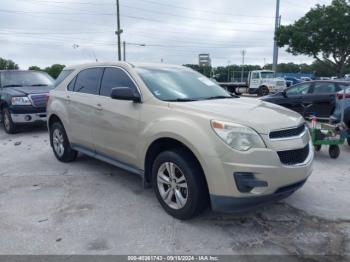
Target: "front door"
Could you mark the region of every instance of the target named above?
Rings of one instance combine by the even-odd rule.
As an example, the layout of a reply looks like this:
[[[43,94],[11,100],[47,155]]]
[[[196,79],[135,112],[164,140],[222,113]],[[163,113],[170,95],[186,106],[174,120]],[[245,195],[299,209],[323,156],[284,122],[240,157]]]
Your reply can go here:
[[[310,87],[310,83],[303,83],[291,87],[286,90],[286,96],[282,103],[279,105],[281,105],[299,113],[303,116],[305,112],[305,108],[303,106],[303,96],[307,95],[309,93]]]
[[[136,92],[138,92],[135,82],[132,79],[127,72],[120,68],[114,67],[105,68],[101,84],[100,93],[96,102],[99,107],[94,110],[92,120],[93,118],[92,128],[93,138],[95,145],[96,152],[100,154],[129,165],[136,165],[137,161],[137,154],[136,150],[139,137],[139,121],[141,104],[137,104],[130,101],[117,100],[110,97],[112,88],[121,87],[126,87],[131,88]]]

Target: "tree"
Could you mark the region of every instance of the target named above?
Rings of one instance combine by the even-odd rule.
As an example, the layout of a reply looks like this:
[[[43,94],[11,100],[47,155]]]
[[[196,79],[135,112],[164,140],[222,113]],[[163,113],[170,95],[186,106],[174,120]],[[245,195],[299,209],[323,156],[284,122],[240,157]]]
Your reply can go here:
[[[288,46],[287,51],[295,55],[305,55],[313,57],[320,63],[324,63],[332,67],[340,78],[344,73],[346,65],[350,63],[350,4],[350,0],[333,0],[331,5],[317,5],[313,8],[303,17],[298,20],[292,25],[282,26],[277,31],[275,37],[279,47]]]
[[[19,68],[19,67],[14,61],[5,59],[4,58],[0,58],[0,70],[18,70]]]
[[[43,71],[40,67],[36,66],[31,66],[27,69],[29,70],[38,71]]]
[[[44,69],[39,68],[41,67],[35,66],[31,66],[27,69],[30,70],[39,71],[43,71],[47,73],[52,77],[55,79],[56,79],[61,72],[65,66],[65,65],[58,64],[54,64],[54,65],[47,67]]]
[[[211,77],[212,69],[212,67],[210,66],[200,66],[196,64],[185,64],[184,66],[188,67],[208,77]]]
[[[56,64],[55,64],[50,67],[46,67],[44,71],[48,73],[49,75],[55,79],[56,79],[61,72],[65,66],[66,65]]]

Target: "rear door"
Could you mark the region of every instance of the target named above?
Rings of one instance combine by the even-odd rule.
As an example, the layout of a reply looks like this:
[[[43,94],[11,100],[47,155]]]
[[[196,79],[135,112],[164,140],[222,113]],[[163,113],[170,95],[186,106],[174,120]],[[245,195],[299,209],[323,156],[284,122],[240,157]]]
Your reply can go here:
[[[303,115],[305,110],[303,106],[303,96],[307,95],[310,91],[311,87],[311,85],[309,82],[305,82],[291,87],[286,90],[286,97],[280,105],[286,107]]]
[[[320,118],[329,118],[334,110],[335,106],[335,99],[336,93],[339,89],[338,85],[334,82],[326,82],[321,81],[317,82],[314,82],[311,91],[308,95],[304,96],[303,101],[304,106],[309,106],[307,111],[308,115],[315,115]]]
[[[135,92],[139,92],[134,81],[127,71],[118,67],[109,67],[105,68],[101,84],[100,93],[95,103],[98,107],[93,110],[92,125],[93,139],[95,144],[96,152],[107,157],[132,166],[135,166],[137,162],[136,146],[138,142],[139,132],[139,124],[140,110],[143,104],[134,103],[131,101],[116,100],[111,98],[111,94],[112,88],[123,87],[127,87],[131,89]]]
[[[70,135],[70,139],[73,144],[92,150],[94,150],[94,145],[92,137],[92,132],[91,125],[92,121],[91,119],[93,115],[96,98],[98,95],[103,68],[90,68],[81,71],[66,89],[71,89],[71,91],[67,92],[67,104],[69,117]]]

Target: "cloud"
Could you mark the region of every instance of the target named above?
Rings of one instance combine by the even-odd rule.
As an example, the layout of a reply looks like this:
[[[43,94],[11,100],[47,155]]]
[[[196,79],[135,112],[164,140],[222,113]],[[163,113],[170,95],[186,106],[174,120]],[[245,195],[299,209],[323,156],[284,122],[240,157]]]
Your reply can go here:
[[[198,63],[198,53],[210,53],[214,65],[241,64],[241,50],[247,50],[246,62],[250,64],[258,64],[262,65],[264,61],[271,62],[272,58],[275,0],[258,1],[254,0],[237,1],[227,0],[214,1],[192,0],[120,0],[121,16],[121,22],[123,30],[122,39],[128,43],[126,50],[128,61],[159,62],[163,59],[167,63],[181,64],[190,63]],[[116,29],[115,0],[94,1],[90,0],[13,0],[2,3],[0,10],[1,19],[0,32],[2,36],[0,41],[1,51],[1,56],[16,61],[22,69],[32,65],[47,66],[57,62],[68,65],[86,62],[94,61],[96,55],[100,61],[112,61],[117,59],[117,39],[114,33]],[[326,4],[331,2],[324,0],[307,0],[294,3],[286,0],[282,2],[281,8],[282,22],[286,24],[292,22],[302,16],[313,6],[318,3]],[[281,49],[279,62],[312,62],[311,58],[301,56],[295,57]],[[79,48],[72,48],[78,44]],[[142,46],[136,44],[146,44]]]

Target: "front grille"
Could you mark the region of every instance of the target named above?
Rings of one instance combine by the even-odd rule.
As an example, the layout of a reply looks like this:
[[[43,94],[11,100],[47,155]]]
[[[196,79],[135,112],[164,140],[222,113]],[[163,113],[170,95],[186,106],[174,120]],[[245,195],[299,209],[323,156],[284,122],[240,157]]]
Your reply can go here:
[[[310,148],[308,144],[307,146],[301,149],[291,150],[285,151],[281,151],[277,152],[281,162],[286,165],[294,165],[304,163],[307,158],[308,157]]]
[[[276,131],[270,132],[269,137],[271,138],[269,139],[274,139],[285,138],[298,136],[302,134],[305,131],[306,127],[304,124],[296,128],[287,129]]]
[[[30,100],[31,98],[32,104],[35,107],[46,107],[46,103],[47,97],[48,94],[32,94],[34,95],[29,95]]]

